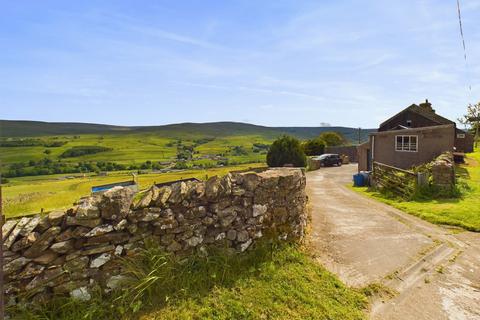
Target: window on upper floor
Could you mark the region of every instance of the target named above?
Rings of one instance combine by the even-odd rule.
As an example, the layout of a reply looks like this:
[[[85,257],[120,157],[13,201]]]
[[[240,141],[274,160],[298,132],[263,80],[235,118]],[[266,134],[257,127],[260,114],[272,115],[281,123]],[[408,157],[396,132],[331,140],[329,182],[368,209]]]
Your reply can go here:
[[[397,135],[396,137],[395,146],[395,150],[398,151],[417,152],[418,150],[418,136],[408,135]]]
[[[408,127],[412,127],[412,120],[407,120],[406,123],[407,128]]]

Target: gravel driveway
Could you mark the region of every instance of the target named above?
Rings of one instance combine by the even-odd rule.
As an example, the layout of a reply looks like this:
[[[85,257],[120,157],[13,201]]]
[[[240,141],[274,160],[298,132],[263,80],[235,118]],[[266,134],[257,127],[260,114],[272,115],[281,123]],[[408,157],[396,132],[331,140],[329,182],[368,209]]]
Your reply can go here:
[[[369,284],[378,283],[390,288],[397,292],[394,297],[377,297],[372,302],[371,319],[380,319],[416,320],[425,319],[440,320],[444,319],[467,320],[480,319],[480,234],[436,226],[357,193],[348,188],[357,165],[345,165],[341,167],[325,168],[307,173],[307,190],[309,197],[309,207],[312,217],[311,241],[320,261],[328,269],[336,274],[347,284],[354,287],[363,287]]]

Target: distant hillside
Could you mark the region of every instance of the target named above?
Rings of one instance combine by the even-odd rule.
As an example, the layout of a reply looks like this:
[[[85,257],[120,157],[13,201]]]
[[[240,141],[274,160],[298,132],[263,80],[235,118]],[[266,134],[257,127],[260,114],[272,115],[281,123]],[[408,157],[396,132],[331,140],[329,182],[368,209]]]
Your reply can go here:
[[[157,126],[118,126],[99,124],[28,121],[0,120],[0,137],[28,137],[62,135],[98,134],[133,133],[155,133],[160,134],[166,137],[172,137],[193,136],[197,135],[206,136],[219,136],[260,135],[270,139],[274,138],[282,134],[288,134],[293,135],[301,139],[305,139],[314,137],[325,131],[334,131],[342,133],[345,137],[353,143],[358,142],[358,129],[345,127],[268,127],[236,122],[191,123],[185,123]],[[361,141],[365,141],[369,133],[375,131],[374,129],[363,129],[361,132]]]
[[[161,134],[167,137],[195,135],[210,136],[214,137],[223,136],[259,135],[269,138],[276,138],[281,132],[276,128],[255,125],[251,124],[235,122],[213,122],[211,123],[186,123],[174,124],[159,126],[131,127],[136,132],[153,132]]]
[[[78,123],[58,122],[25,121],[7,120],[0,120],[0,137],[29,137],[40,136],[63,135],[88,134],[92,134],[112,132],[128,131],[132,128],[100,124]]]

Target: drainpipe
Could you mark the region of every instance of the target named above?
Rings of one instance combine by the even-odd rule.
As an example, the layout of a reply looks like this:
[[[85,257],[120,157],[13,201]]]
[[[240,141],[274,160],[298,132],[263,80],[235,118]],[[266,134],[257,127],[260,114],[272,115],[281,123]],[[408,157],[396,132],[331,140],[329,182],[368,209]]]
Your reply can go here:
[[[371,158],[372,162],[372,166],[375,158],[375,137],[376,136],[372,135],[372,151],[371,155],[372,159]]]

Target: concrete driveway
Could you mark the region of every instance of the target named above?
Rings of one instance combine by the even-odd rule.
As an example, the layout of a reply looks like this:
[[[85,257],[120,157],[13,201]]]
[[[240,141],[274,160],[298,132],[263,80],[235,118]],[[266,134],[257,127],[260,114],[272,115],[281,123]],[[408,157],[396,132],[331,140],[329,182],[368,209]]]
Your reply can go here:
[[[309,197],[309,207],[312,217],[312,227],[311,240],[316,254],[323,265],[349,285],[355,287],[363,287],[376,282],[390,288],[397,293],[392,297],[377,297],[372,300],[371,319],[380,319],[416,320],[425,319],[439,320],[446,319],[464,320],[480,319],[480,234],[455,230],[436,226],[352,191],[348,187],[356,170],[356,165],[346,165],[341,167],[325,168],[307,173],[307,190]]]

